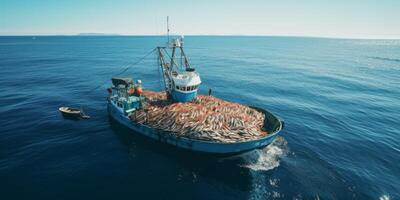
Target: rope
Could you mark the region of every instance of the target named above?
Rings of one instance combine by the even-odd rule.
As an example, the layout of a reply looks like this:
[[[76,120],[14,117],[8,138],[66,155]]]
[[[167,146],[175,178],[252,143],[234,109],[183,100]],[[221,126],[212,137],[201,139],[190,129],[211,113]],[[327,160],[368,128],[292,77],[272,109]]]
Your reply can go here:
[[[117,76],[125,72],[130,68],[138,64],[143,61],[146,57],[153,53],[156,49],[157,48],[153,49],[142,57],[137,61],[131,64],[128,64],[127,67],[120,72],[114,75],[115,76]],[[101,84],[88,91],[85,95],[87,96],[91,93],[98,89],[108,82],[108,80],[101,83]],[[91,117],[87,115],[86,115],[83,110],[83,106],[81,105],[80,107],[81,115],[80,117],[84,119],[87,119]],[[88,103],[84,103],[85,106]]]
[[[179,67],[182,67],[178,65],[175,61],[175,59],[172,59],[172,58],[165,49],[163,49],[166,56],[167,55],[170,61],[171,59],[172,61],[171,66],[172,70],[173,68],[174,63],[179,70]]]
[[[120,75],[122,74],[128,70],[130,68],[138,64],[143,61],[146,57],[153,53],[156,49],[155,47],[154,49],[153,49],[145,55],[142,57],[136,62],[132,64],[128,64],[128,65],[125,69],[118,73],[113,76],[116,76]],[[108,82],[110,81],[107,80],[105,81],[99,85],[92,89],[87,92],[86,95],[88,95],[101,87]]]

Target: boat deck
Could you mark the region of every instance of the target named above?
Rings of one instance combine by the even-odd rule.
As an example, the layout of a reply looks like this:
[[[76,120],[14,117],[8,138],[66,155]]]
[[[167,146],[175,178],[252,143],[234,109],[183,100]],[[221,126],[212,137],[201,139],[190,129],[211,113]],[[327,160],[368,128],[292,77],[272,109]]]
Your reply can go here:
[[[194,101],[186,103],[177,103],[167,100],[165,92],[144,91],[144,95],[147,99],[147,104],[145,109],[139,110],[130,115],[130,119],[135,122],[140,123],[158,129],[169,132],[177,136],[200,140],[230,143],[253,140],[265,137],[269,133],[265,128],[265,114],[256,109],[243,105],[222,100],[212,96],[198,95]]]

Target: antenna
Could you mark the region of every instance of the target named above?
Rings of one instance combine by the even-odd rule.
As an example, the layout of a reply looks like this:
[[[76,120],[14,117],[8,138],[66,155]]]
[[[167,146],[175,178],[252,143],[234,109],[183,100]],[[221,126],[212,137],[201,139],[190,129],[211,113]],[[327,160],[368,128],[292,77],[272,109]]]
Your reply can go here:
[[[169,16],[167,16],[167,41],[169,46],[170,41],[169,34],[170,29],[169,28]]]

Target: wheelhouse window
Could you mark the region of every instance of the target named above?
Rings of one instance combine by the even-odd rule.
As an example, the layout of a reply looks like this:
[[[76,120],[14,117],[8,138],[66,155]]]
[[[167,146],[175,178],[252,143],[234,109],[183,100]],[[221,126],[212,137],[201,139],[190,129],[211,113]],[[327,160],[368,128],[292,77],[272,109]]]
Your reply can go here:
[[[175,86],[176,89],[182,91],[192,91],[198,89],[198,86],[200,85],[186,86],[177,86],[179,85]]]

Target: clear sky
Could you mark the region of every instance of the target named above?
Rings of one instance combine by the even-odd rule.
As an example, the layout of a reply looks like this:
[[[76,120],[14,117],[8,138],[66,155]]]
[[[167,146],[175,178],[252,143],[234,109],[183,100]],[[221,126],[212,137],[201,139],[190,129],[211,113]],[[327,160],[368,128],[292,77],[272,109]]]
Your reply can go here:
[[[400,0],[262,0],[139,0],[0,0],[0,35],[43,35],[62,34],[71,35],[81,33],[101,33],[139,35],[156,35],[165,33],[166,16],[170,15],[171,31],[178,34],[189,35],[278,35],[332,37],[365,38],[400,38]]]

